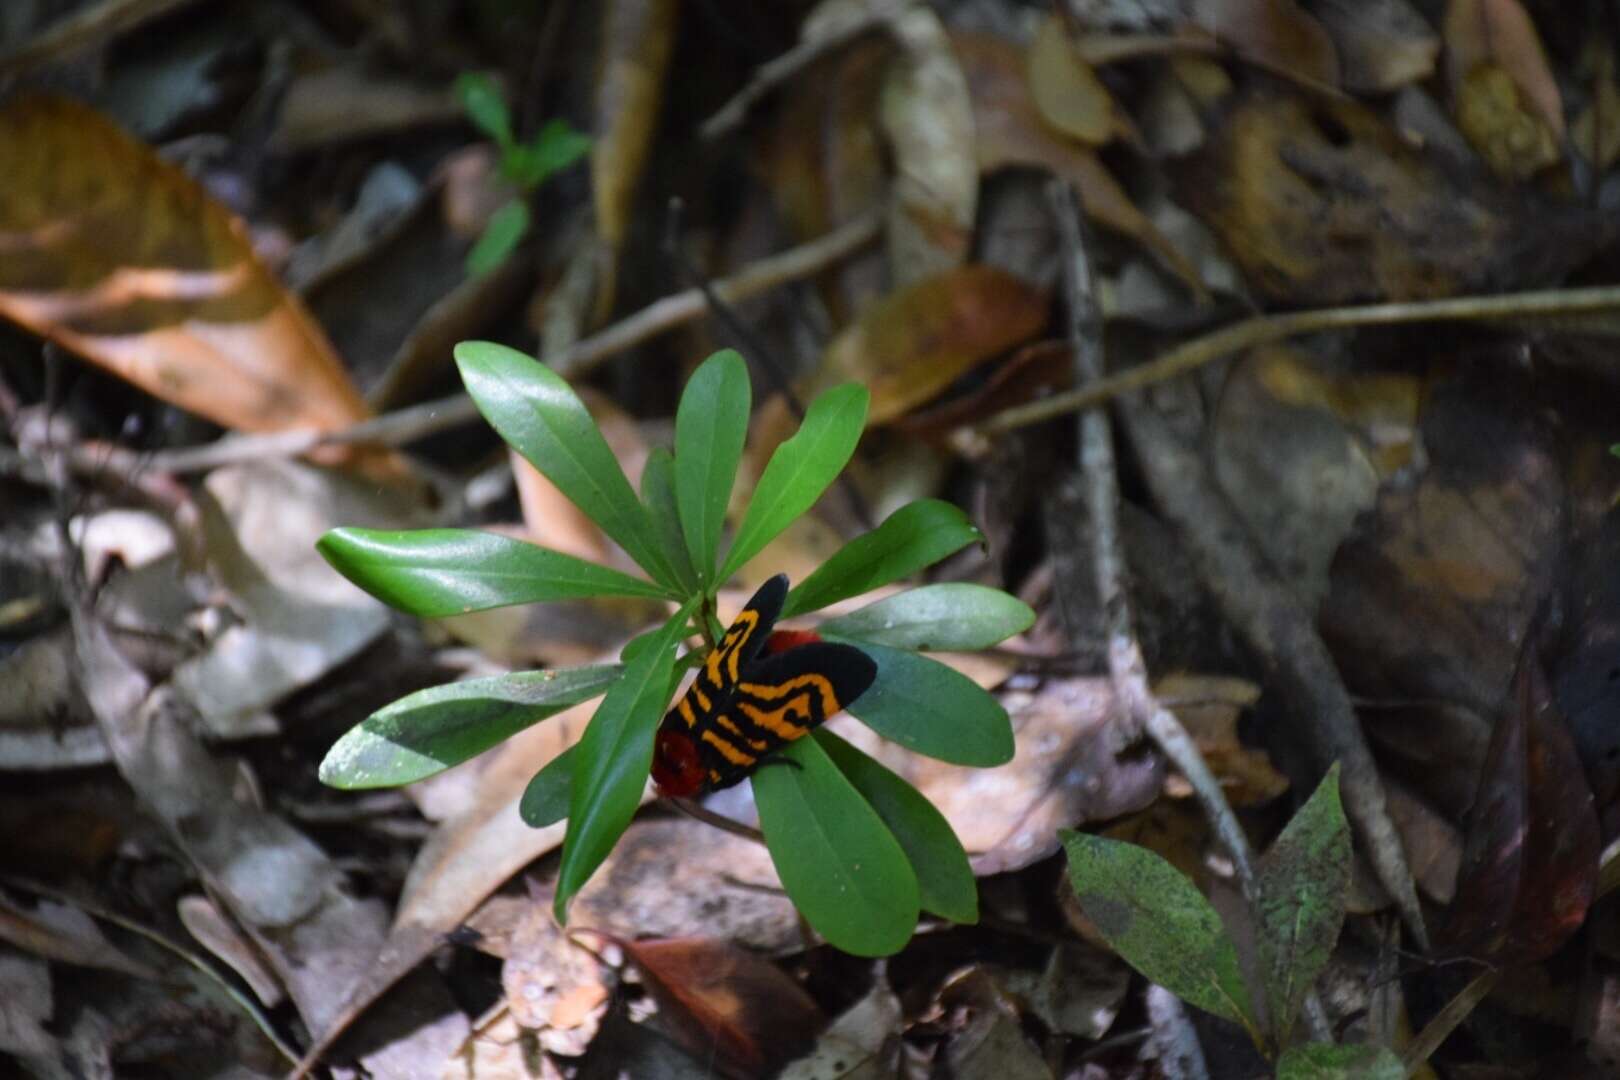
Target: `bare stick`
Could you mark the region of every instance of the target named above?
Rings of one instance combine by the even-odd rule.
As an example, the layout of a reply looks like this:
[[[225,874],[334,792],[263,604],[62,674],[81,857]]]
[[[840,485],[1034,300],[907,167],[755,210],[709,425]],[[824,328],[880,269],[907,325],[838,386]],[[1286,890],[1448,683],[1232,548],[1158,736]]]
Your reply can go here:
[[[760,66],[749,83],[701,126],[699,133],[703,141],[713,141],[740,126],[748,112],[765,97],[823,56],[864,35],[887,26],[913,0],[900,0],[900,2],[876,4],[844,25],[825,33],[807,39]]]
[[[764,845],[766,839],[761,831],[709,810],[695,800],[686,798],[671,798],[670,802],[679,811],[695,820],[710,825],[730,834]]]
[[[396,446],[477,420],[477,408],[466,394],[460,393],[391,412],[334,432],[300,431],[231,435],[206,445],[159,452],[146,459],[147,470],[168,473],[188,473],[268,457],[297,456],[326,445],[373,443]],[[875,213],[854,220],[817,239],[762,260],[712,285],[716,296],[734,303],[817,273],[871,242],[878,234],[882,218]],[[693,288],[669,296],[543,360],[568,379],[581,377],[612,356],[705,314],[707,309],[702,290]]]
[[[1135,728],[1146,732],[1189,782],[1218,839],[1232,861],[1241,890],[1252,907],[1260,900],[1247,839],[1216,780],[1180,721],[1153,696],[1134,626],[1125,584],[1126,569],[1119,528],[1117,475],[1110,420],[1103,408],[1089,408],[1079,415],[1080,457],[1086,507],[1092,531],[1092,556],[1096,589],[1105,624],[1110,681],[1117,701]],[[1087,385],[1100,378],[1104,369],[1102,327],[1084,236],[1078,194],[1065,182],[1053,180],[1048,192],[1062,241],[1064,276],[1069,312],[1068,334],[1078,385]]]
[[[1162,513],[1183,538],[1200,576],[1225,617],[1251,647],[1298,722],[1305,727],[1320,766],[1340,762],[1346,809],[1358,830],[1375,873],[1419,947],[1427,948],[1428,939],[1410,868],[1386,804],[1381,781],[1349,696],[1312,619],[1260,552],[1198,455],[1185,447],[1160,414],[1136,395],[1123,395],[1117,403],[1145,475]]]
[[[1585,315],[1620,310],[1620,285],[1588,288],[1534,291],[1494,296],[1472,296],[1433,301],[1378,304],[1324,309],[1246,319],[1182,344],[1146,363],[1052,397],[1004,410],[970,430],[969,436],[989,437],[1103,403],[1120,395],[1187,374],[1208,363],[1256,345],[1322,330],[1435,321],[1489,321],[1522,318]]]
[[[1401,1058],[1407,1076],[1412,1076],[1451,1033],[1494,988],[1503,976],[1500,970],[1491,970],[1478,975],[1441,1009],[1403,1051]]]

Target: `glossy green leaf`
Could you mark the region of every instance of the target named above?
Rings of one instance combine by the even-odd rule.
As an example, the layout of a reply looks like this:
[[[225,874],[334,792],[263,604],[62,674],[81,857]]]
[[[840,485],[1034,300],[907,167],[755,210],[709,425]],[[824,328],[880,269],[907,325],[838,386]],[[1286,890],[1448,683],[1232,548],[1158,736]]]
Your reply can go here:
[[[1359,1044],[1339,1045],[1315,1043],[1291,1047],[1279,1059],[1276,1072],[1277,1080],[1404,1080],[1406,1072],[1399,1058],[1389,1048]]]
[[[602,694],[621,673],[618,665],[602,665],[538,672],[522,672],[437,686],[413,693],[378,711],[344,734],[331,748],[320,766],[319,777],[324,784],[343,789],[393,787],[422,779],[475,756],[538,721]]]
[[[970,583],[944,583],[920,587],[879,600],[853,613],[825,621],[821,631],[865,643],[880,644],[902,649],[972,651],[983,650],[1031,627],[1036,615],[1027,605],[1003,591]]]
[[[652,523],[660,545],[674,572],[681,591],[689,596],[699,590],[698,574],[681,529],[675,493],[674,459],[667,449],[660,447],[651,450],[643,469],[641,485],[641,500]]]
[[[625,666],[622,678],[611,687],[577,746],[569,808],[569,826],[559,868],[554,910],[559,922],[565,922],[568,903],[594,872],[631,822],[650,772],[655,730],[668,701],[674,659],[673,650],[696,603],[695,599],[667,621],[652,644]]]
[[[539,770],[526,787],[519,804],[519,816],[530,828],[544,828],[568,817],[572,789],[575,755],[578,748],[576,744],[565,749]]]
[[[851,641],[876,662],[878,670],[874,683],[847,710],[881,735],[913,751],[955,764],[989,768],[1012,760],[1015,748],[1009,717],[998,701],[966,676],[931,658],[885,646]],[[823,631],[826,640],[847,640]]]
[[[903,849],[917,878],[921,908],[961,924],[976,923],[978,918],[978,896],[976,882],[963,847],[947,820],[927,798],[901,777],[824,727],[813,734],[837,767],[878,814]]]
[[[1186,877],[1154,852],[1136,845],[1066,830],[1061,835],[1069,860],[1069,877],[1082,910],[1113,949],[1138,972],[1193,1005],[1240,1024],[1253,1034],[1257,1032],[1249,994],[1240,972],[1237,954],[1213,908]]]
[[[318,550],[344,577],[395,608],[423,617],[442,617],[514,604],[603,596],[663,598],[667,595],[654,585],[604,566],[495,533],[458,529],[394,531],[347,527],[328,531],[317,543]]]
[[[1349,827],[1340,802],[1337,764],[1333,765],[1311,797],[1293,817],[1256,868],[1259,897],[1256,942],[1272,1031],[1280,1043],[1290,1032],[1303,1000],[1331,956],[1343,925],[1352,861]]]
[[[790,592],[784,604],[783,618],[816,610],[904,578],[983,538],[982,534],[956,506],[938,499],[923,499],[901,506],[875,529],[848,542]]]
[[[509,113],[497,83],[490,76],[480,73],[465,73],[457,78],[454,85],[455,93],[473,124],[503,148],[514,143]]]
[[[467,255],[465,267],[469,276],[476,277],[494,270],[512,253],[527,232],[530,224],[530,213],[527,204],[520,198],[514,198],[505,203],[491,216],[479,238]]]
[[[746,363],[734,350],[721,350],[704,362],[688,381],[677,410],[675,440],[675,487],[681,525],[694,565],[705,584],[713,573],[725,515],[747,433],[751,406],[751,389]]]
[[[824,392],[810,406],[798,431],[775,450],[762,474],[716,581],[725,581],[793,521],[811,507],[847,464],[861,436],[869,403],[869,392],[859,384],[847,383]]]
[[[509,147],[502,160],[502,167],[507,176],[524,191],[531,191],[545,181],[549,176],[583,158],[591,150],[592,142],[590,137],[577,131],[562,119],[553,119],[539,132],[531,143]]]
[[[787,893],[812,927],[840,950],[859,956],[885,956],[901,950],[913,934],[920,908],[918,882],[903,849],[883,821],[813,738],[795,740],[781,755],[800,767],[779,763],[758,768],[751,780],[767,847]]]
[[[513,446],[659,583],[678,590],[675,574],[658,547],[654,526],[585,406],[564,379],[550,369],[512,348],[487,342],[461,342],[453,349],[465,386],[486,419],[509,445]]]

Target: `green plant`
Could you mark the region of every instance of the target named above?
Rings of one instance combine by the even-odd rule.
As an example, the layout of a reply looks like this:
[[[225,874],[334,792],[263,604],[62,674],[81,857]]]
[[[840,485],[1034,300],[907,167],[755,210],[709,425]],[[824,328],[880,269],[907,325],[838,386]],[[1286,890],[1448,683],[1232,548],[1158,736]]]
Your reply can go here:
[[[466,266],[469,275],[485,274],[502,263],[527,233],[530,223],[527,197],[554,173],[576,162],[590,150],[592,140],[560,119],[551,120],[528,142],[519,141],[514,134],[509,111],[494,80],[484,74],[466,73],[457,78],[454,89],[470,120],[495,142],[500,151],[499,167],[503,176],[519,192],[495,211],[467,257]]]
[[[341,527],[321,538],[320,551],[348,579],[404,611],[431,618],[509,604],[599,596],[657,598],[677,605],[674,615],[624,648],[620,664],[516,674],[434,688],[408,696],[363,721],[335,744],[320,769],[323,782],[349,788],[396,785],[419,779],[481,752],[526,726],[598,695],[604,696],[579,743],[538,772],[522,799],[521,814],[534,827],[568,818],[556,896],[557,917],[615,844],[635,813],[653,760],[655,732],[686,668],[701,663],[724,635],[715,603],[717,589],[819,498],[848,463],[864,426],[869,393],[854,383],[831,388],[812,402],[797,433],[772,453],[727,549],[721,550],[723,527],[751,409],[751,387],[743,358],[728,349],[709,358],[692,376],[677,407],[674,450],[651,454],[637,496],[580,400],[560,376],[513,349],[471,341],[454,350],[467,390],[495,430],[600,526],[648,575],[647,580],[516,540],[466,529],[391,532]],[[750,777],[768,849],[791,898],[826,940],[854,954],[881,955],[900,949],[913,933],[920,909],[963,923],[977,920],[977,890],[961,845],[940,813],[903,779],[830,732],[818,729],[775,754],[792,765],[761,764]],[[855,646],[875,663],[875,680],[848,710],[880,734],[911,749],[959,765],[992,766],[1011,760],[1014,741],[1005,711],[970,679],[915,650],[983,648],[1030,626],[1034,612],[1003,592],[972,585],[920,586],[819,625],[820,637]],[[873,531],[851,541],[787,594],[782,615],[802,615],[901,579],[982,538],[956,507],[926,499],[898,509]],[[677,647],[695,636],[704,641],[676,658]]]
[[[1285,1080],[1338,1077],[1399,1078],[1405,1075],[1399,1061],[1385,1048],[1317,1043],[1290,1045],[1296,1021],[1312,985],[1329,959],[1343,923],[1351,863],[1348,825],[1341,806],[1336,764],[1257,866],[1253,973],[1247,975],[1216,911],[1191,882],[1161,857],[1142,847],[1078,832],[1063,832],[1071,882],[1082,909],[1117,953],[1140,973],[1195,1006],[1241,1025],[1260,1049],[1277,1060],[1277,1075]]]

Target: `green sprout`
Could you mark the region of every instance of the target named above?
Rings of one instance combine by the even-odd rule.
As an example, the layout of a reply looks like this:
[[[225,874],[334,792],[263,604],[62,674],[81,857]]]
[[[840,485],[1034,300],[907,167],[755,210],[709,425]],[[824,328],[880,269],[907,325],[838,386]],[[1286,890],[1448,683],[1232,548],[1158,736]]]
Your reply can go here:
[[[641,800],[654,757],[655,735],[687,668],[700,664],[723,634],[714,600],[720,587],[817,501],[850,461],[865,424],[870,394],[856,383],[832,387],[810,403],[798,432],[773,452],[726,547],[725,519],[749,421],[752,390],[745,362],[730,349],[713,355],[692,375],[677,408],[673,449],[653,452],[636,493],[579,397],[559,375],[520,352],[494,343],[466,342],[454,351],[467,390],[493,428],[613,539],[647,575],[643,578],[494,533],[457,529],[390,531],[340,527],[322,537],[318,549],[346,578],[397,608],[422,617],[440,617],[512,604],[613,596],[664,600],[676,609],[661,625],[629,643],[616,664],[503,675],[432,688],[405,697],[364,720],[336,743],[321,766],[321,780],[339,788],[365,788],[408,784],[466,760],[534,723],[598,696],[603,698],[580,741],[537,772],[521,800],[520,814],[534,828],[568,819],[554,904],[559,917],[626,830]],[[825,940],[853,954],[887,955],[906,945],[923,910],[963,924],[977,921],[977,889],[963,847],[940,812],[901,777],[832,733],[819,728],[783,748],[749,775],[767,847],[790,898]],[[993,696],[925,651],[983,649],[1031,626],[1034,612],[1003,591],[966,583],[917,586],[818,625],[821,639],[856,647],[875,664],[875,679],[847,710],[880,735],[911,750],[958,765],[989,767],[1010,761],[1015,746],[1007,714]],[[849,542],[785,595],[782,618],[802,616],[900,580],[984,538],[959,509],[940,500],[918,500],[895,511],[874,530]]]
[[[466,73],[457,78],[454,89],[472,123],[494,141],[500,151],[500,171],[519,192],[493,214],[466,259],[467,274],[479,276],[498,267],[518,245],[529,230],[530,216],[527,198],[554,173],[576,162],[590,150],[592,140],[560,119],[552,119],[528,142],[519,141],[514,135],[509,111],[495,81],[485,74]]]

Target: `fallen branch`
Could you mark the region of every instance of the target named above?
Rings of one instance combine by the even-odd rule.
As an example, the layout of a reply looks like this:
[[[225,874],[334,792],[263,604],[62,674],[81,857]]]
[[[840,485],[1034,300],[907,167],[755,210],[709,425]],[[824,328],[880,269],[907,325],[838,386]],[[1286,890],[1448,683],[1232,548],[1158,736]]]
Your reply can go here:
[[[375,417],[336,431],[322,432],[306,430],[231,435],[206,445],[157,452],[144,460],[147,471],[176,474],[195,472],[264,458],[298,456],[324,446],[366,444],[398,446],[478,419],[477,408],[464,392]],[[870,213],[814,240],[763,259],[712,285],[715,294],[728,302],[740,301],[814,274],[857,251],[878,236],[882,218]],[[702,317],[708,311],[702,289],[691,288],[662,299],[560,352],[541,358],[566,378],[579,378],[613,356],[669,330]]]
[[[1246,319],[1182,344],[1146,363],[1045,399],[1001,411],[982,423],[965,429],[967,444],[1104,403],[1117,397],[1194,371],[1205,364],[1249,348],[1307,333],[1364,326],[1446,321],[1495,321],[1507,319],[1586,315],[1620,310],[1620,286],[1537,291],[1491,296],[1472,296],[1433,301],[1391,303],[1322,309]]]

